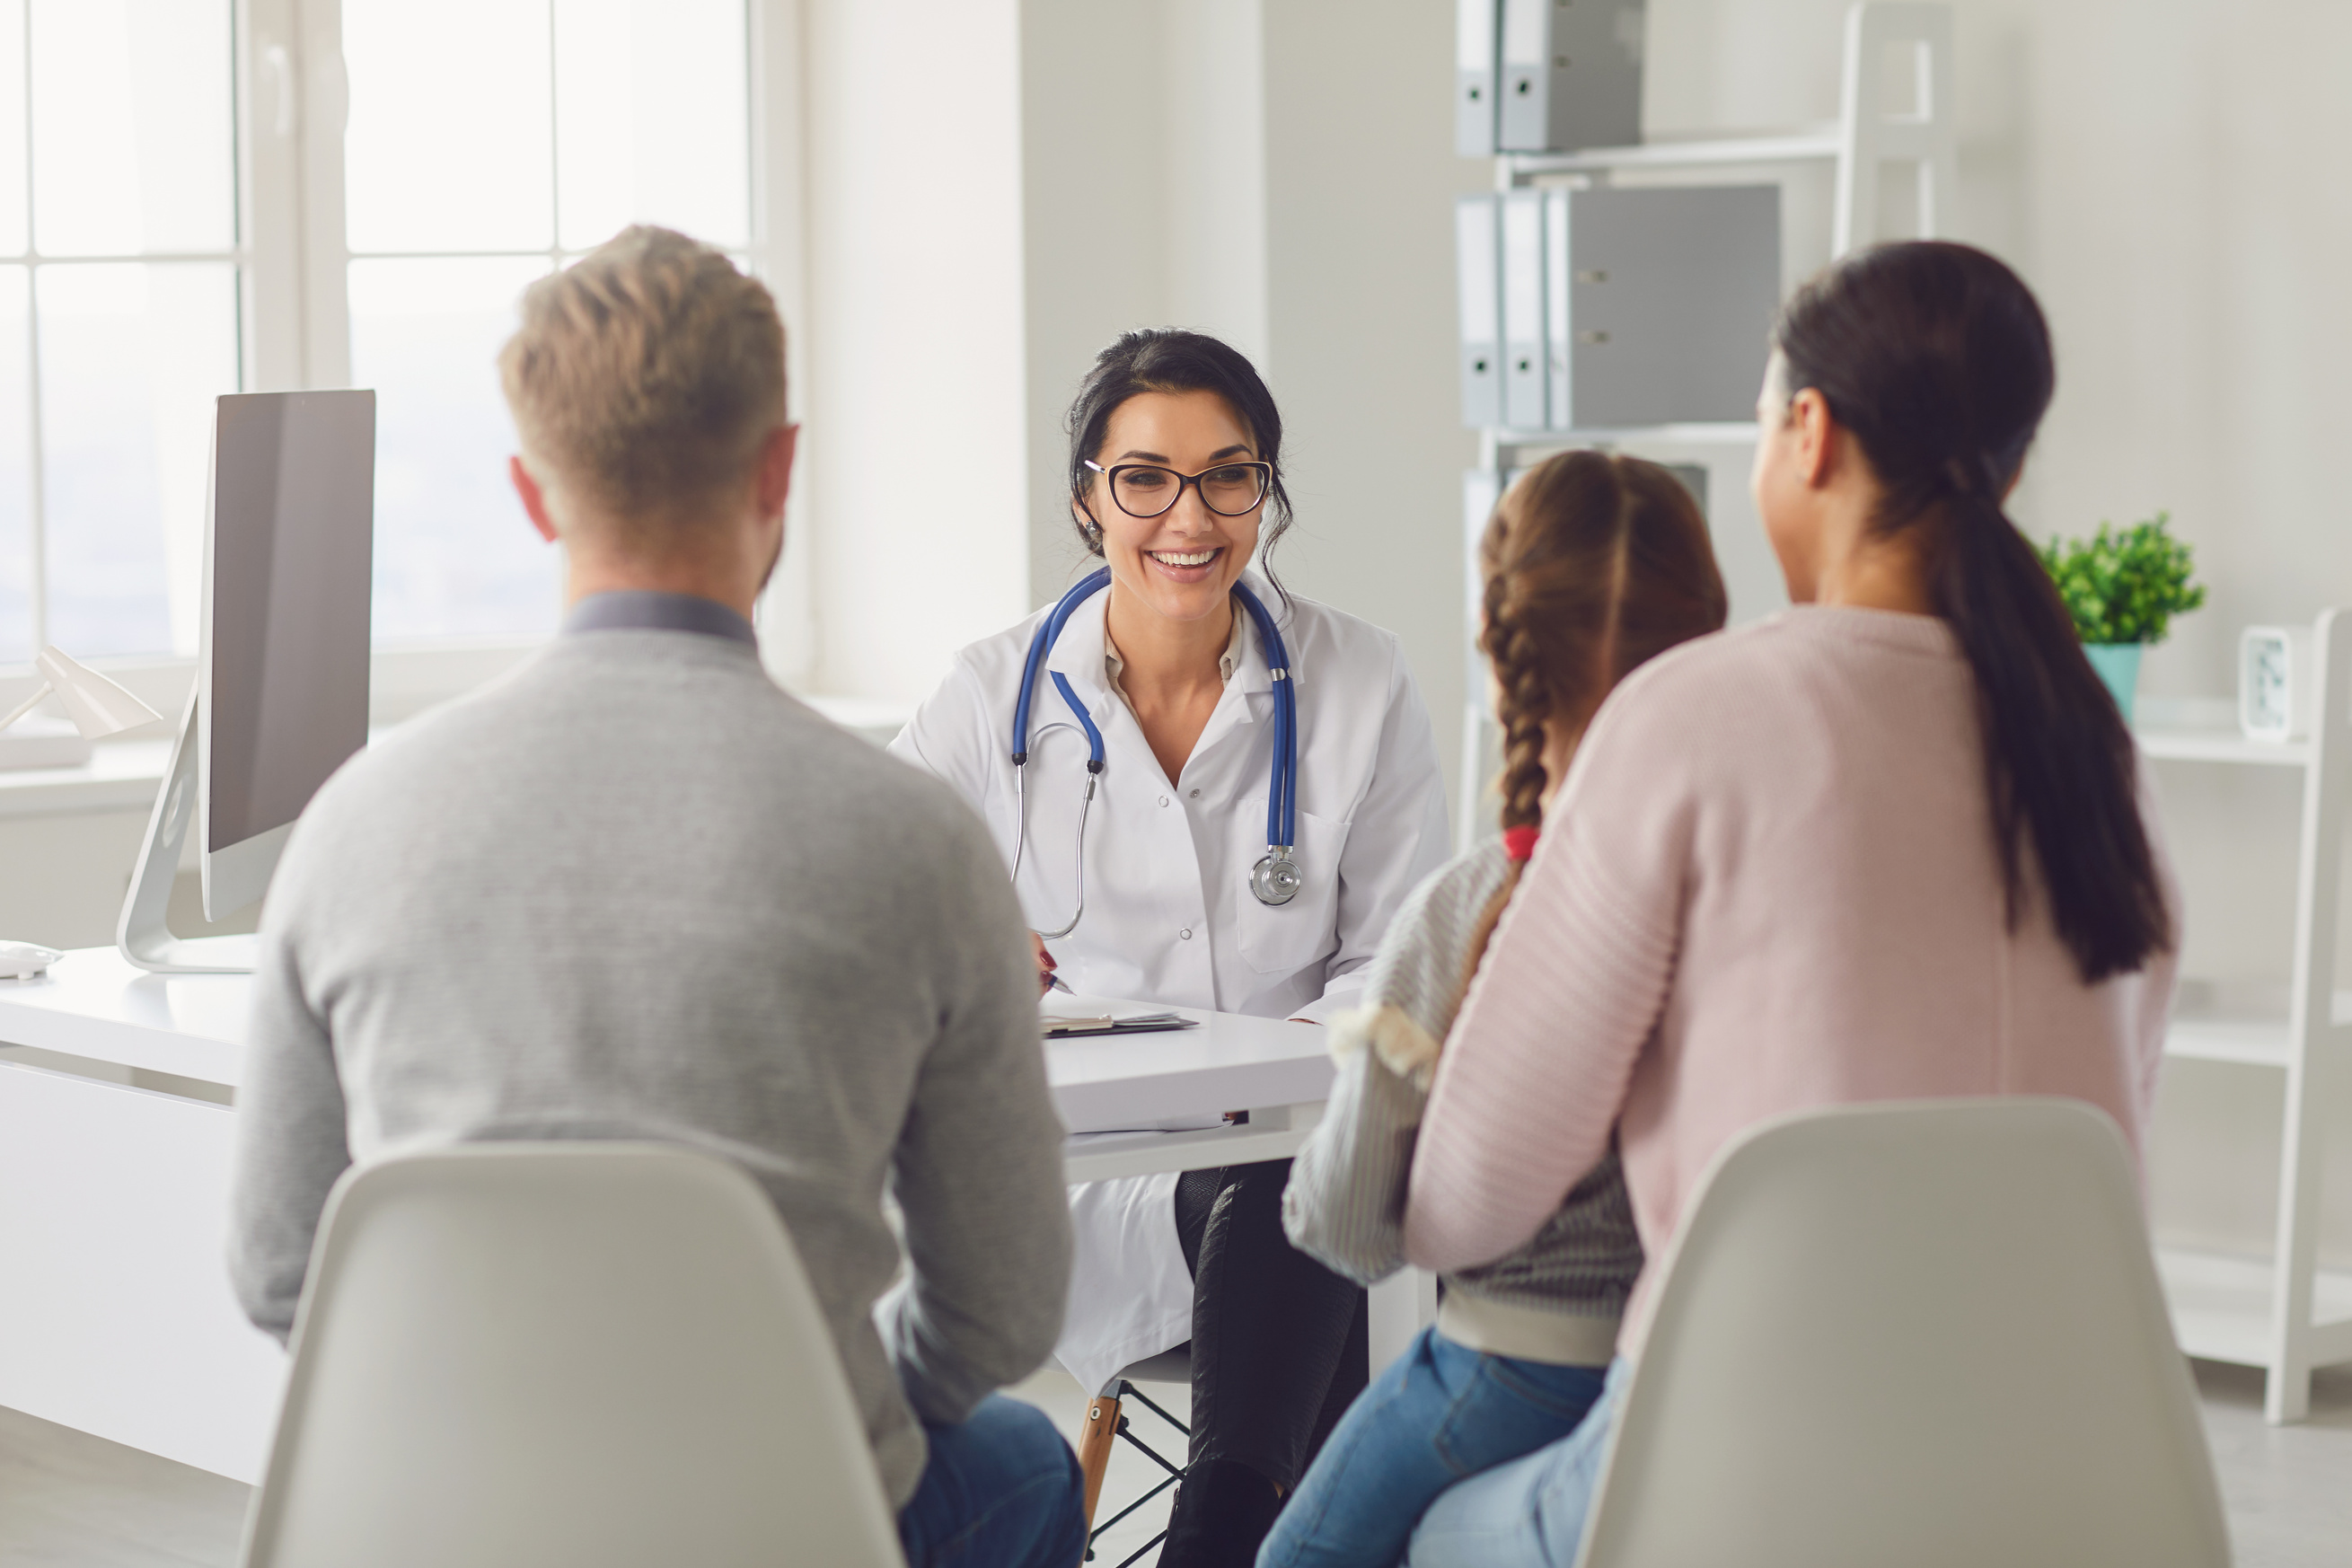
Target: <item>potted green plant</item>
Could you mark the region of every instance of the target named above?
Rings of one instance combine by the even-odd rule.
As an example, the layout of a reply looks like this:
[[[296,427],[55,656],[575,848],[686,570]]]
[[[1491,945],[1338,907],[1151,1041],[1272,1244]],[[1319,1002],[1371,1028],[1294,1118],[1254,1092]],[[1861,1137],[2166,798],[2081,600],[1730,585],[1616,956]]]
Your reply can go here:
[[[2058,590],[2092,664],[2113,694],[2126,722],[2131,721],[2142,650],[2165,637],[2171,618],[2201,606],[2206,589],[2194,582],[2191,547],[2168,533],[2168,512],[2161,512],[2122,531],[2103,521],[2092,538],[2072,541],[2055,537],[2038,551]]]

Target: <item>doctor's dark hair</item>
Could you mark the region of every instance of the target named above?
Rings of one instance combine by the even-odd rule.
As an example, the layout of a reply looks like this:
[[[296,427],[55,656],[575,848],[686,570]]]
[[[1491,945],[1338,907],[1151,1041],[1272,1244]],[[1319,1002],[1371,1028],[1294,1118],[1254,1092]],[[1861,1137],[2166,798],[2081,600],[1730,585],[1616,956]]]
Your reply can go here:
[[[1639,458],[1580,450],[1558,454],[1526,472],[1502,498],[1480,541],[1483,618],[1477,639],[1496,680],[1496,717],[1504,733],[1504,768],[1498,779],[1502,828],[1540,828],[1549,778],[1543,754],[1549,725],[1580,738],[1606,696],[1632,671],[1662,651],[1725,626],[1728,601],[1703,516],[1690,492],[1664,468]],[[1519,879],[1525,862],[1515,860],[1474,930],[1460,984],[1465,988]]]
[[[1272,549],[1292,525],[1292,510],[1280,463],[1282,421],[1269,390],[1246,356],[1209,334],[1172,327],[1129,330],[1098,353],[1065,420],[1069,437],[1068,481],[1072,504],[1082,518],[1094,519],[1092,494],[1097,475],[1085,465],[1100,458],[1111,416],[1129,399],[1144,393],[1208,392],[1222,397],[1251,434],[1258,459],[1268,465],[1272,474],[1257,544],[1261,570],[1286,604],[1288,596],[1270,565]],[[1094,556],[1103,555],[1101,529],[1073,518],[1081,543]]]
[[[1790,395],[1816,390],[1835,423],[1855,438],[1884,491],[1872,528],[1882,538],[1912,533],[1922,545],[1935,611],[1950,626],[1975,677],[1985,782],[2011,929],[2038,888],[2085,984],[2137,970],[2174,940],[2163,889],[2137,804],[2136,752],[2117,707],[2090,667],[2053,582],[2002,507],[2055,387],[2049,328],[2032,294],[2011,268],[1987,253],[1954,243],[1913,241],[1874,247],[1835,265],[1801,288],[1786,305],[1774,332]]]

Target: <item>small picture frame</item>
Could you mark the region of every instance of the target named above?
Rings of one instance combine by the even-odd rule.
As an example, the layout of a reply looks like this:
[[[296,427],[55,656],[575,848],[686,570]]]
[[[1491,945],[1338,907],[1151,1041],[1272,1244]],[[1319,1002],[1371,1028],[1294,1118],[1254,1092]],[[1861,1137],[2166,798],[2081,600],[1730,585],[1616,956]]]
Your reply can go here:
[[[2241,636],[2238,682],[2238,702],[2241,730],[2249,740],[2276,742],[2298,742],[2310,736],[2317,683],[2314,628],[2307,626],[2249,626]]]

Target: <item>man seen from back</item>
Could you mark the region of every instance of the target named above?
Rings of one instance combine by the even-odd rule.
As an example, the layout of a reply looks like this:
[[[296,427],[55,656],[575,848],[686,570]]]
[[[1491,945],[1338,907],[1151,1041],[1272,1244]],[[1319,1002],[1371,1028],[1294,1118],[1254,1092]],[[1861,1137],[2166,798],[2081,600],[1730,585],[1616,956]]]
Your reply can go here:
[[[511,477],[535,527],[563,548],[568,610],[561,637],[511,676],[402,728],[351,762],[320,792],[293,833],[269,897],[240,1105],[231,1265],[239,1297],[257,1325],[288,1337],[327,1192],[353,1161],[482,1140],[646,1139],[692,1144],[741,1163],[763,1185],[800,1253],[827,1318],[913,1568],[944,1563],[1072,1568],[1084,1544],[1075,1458],[1041,1413],[993,1393],[1040,1365],[1058,1334],[1071,1256],[1057,1120],[1046,1094],[1028,937],[983,827],[943,786],[835,727],[772,684],[759,660],[751,614],[780,552],[796,428],[786,422],[783,328],[769,293],[717,251],[667,230],[636,227],[530,289],[499,364],[522,447]],[[884,1209],[886,1191],[903,1214],[905,1279]]]

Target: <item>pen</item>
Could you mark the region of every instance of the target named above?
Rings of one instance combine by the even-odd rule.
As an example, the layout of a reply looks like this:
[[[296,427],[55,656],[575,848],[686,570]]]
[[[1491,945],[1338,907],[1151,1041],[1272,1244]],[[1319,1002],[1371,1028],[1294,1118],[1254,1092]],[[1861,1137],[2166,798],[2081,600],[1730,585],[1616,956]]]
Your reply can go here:
[[[1048,973],[1047,983],[1051,989],[1059,991],[1066,994],[1075,994],[1073,990],[1055,973]]]

